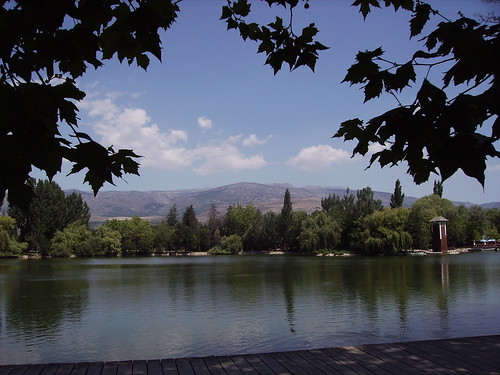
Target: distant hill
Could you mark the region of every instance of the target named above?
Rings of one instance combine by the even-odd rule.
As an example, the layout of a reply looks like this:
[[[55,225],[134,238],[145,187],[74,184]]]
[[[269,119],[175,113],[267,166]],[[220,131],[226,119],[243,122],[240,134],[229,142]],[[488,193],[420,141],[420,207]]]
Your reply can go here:
[[[303,210],[309,213],[321,208],[321,199],[331,194],[342,195],[346,194],[346,189],[342,187],[325,187],[313,186],[297,187],[287,184],[263,184],[243,182],[214,188],[166,191],[101,191],[95,198],[91,192],[78,191],[89,206],[92,214],[91,222],[102,222],[111,218],[122,218],[131,217],[136,215],[154,221],[165,217],[175,203],[180,217],[186,207],[192,204],[200,221],[205,221],[212,204],[216,205],[219,213],[224,215],[229,205],[239,204],[246,205],[251,203],[263,212],[272,211],[279,212],[283,205],[283,199],[286,188],[290,189],[294,210]],[[376,199],[380,199],[384,206],[389,206],[391,193],[381,192],[374,192]],[[417,198],[405,197],[405,206],[411,206]]]
[[[279,212],[283,205],[283,199],[286,188],[290,189],[294,210],[302,210],[309,213],[321,208],[321,199],[331,194],[344,195],[347,189],[343,187],[326,187],[314,186],[296,187],[289,184],[264,184],[243,182],[214,188],[163,191],[100,191],[95,198],[91,192],[75,190],[66,190],[66,193],[78,192],[90,207],[92,223],[97,224],[112,218],[128,218],[136,215],[152,221],[158,221],[165,217],[172,206],[176,204],[180,218],[186,207],[192,204],[199,220],[203,222],[207,220],[211,205],[215,204],[220,214],[224,216],[229,205],[239,204],[246,205],[251,203],[263,212],[272,211]],[[380,199],[384,206],[389,206],[392,193],[374,191],[376,199]],[[500,208],[500,202],[492,202],[480,205],[485,209]],[[404,205],[409,208],[418,198],[405,196]],[[475,204],[467,202],[453,202],[458,205],[462,204],[468,207]],[[0,214],[8,211],[5,203],[0,210]]]

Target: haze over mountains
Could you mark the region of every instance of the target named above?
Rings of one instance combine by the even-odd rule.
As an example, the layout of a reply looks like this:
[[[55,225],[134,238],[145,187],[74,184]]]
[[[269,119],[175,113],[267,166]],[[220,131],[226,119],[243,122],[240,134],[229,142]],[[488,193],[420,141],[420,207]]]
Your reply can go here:
[[[279,212],[283,205],[283,199],[286,189],[290,190],[294,210],[303,210],[309,213],[321,208],[321,199],[331,194],[342,195],[346,194],[346,188],[340,187],[325,187],[313,186],[297,187],[287,184],[263,184],[242,182],[215,188],[163,191],[103,191],[98,193],[95,198],[91,192],[77,191],[88,204],[92,215],[91,221],[97,223],[113,218],[127,218],[135,215],[155,221],[165,217],[172,206],[176,204],[178,214],[181,218],[186,207],[193,205],[198,218],[202,222],[207,221],[207,216],[212,204],[216,205],[218,211],[221,215],[225,214],[229,205],[241,204],[243,205],[252,204],[263,212],[271,210]],[[375,198],[381,200],[384,206],[389,206],[392,192],[381,192],[375,191]],[[414,197],[405,197],[404,206],[409,207],[418,199]],[[485,208],[500,207],[500,202],[494,202],[481,206]],[[466,205],[471,205],[471,203],[462,203]],[[353,195],[357,192],[352,190]]]

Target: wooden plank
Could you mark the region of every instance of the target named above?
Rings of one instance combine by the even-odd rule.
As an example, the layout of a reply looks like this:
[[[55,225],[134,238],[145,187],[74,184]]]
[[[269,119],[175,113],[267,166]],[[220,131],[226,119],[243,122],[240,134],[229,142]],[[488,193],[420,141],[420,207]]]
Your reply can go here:
[[[15,366],[13,365],[4,365],[0,366],[0,375],[10,375],[10,374],[13,370]]]
[[[56,372],[56,375],[70,375],[73,369],[74,365],[75,364],[69,363],[62,363],[58,368]]]
[[[284,375],[290,375],[292,374],[275,359],[272,357],[270,353],[264,353],[262,354],[258,354],[257,356],[272,370],[275,374]]]
[[[356,363],[361,367],[364,368],[363,373],[371,374],[371,373],[379,375],[393,375],[390,371],[386,370],[383,366],[383,361],[378,358],[366,353],[354,346],[347,346],[345,347],[337,348],[337,352],[342,354],[346,358],[350,359]]]
[[[194,373],[197,375],[210,375],[210,372],[202,358],[198,357],[194,357],[196,358],[190,358],[190,361],[193,368]]]
[[[64,364],[8,365],[0,366],[0,375],[209,375],[214,374],[237,375],[248,374],[271,375],[307,375],[311,374],[334,375],[384,374],[399,375],[472,373],[477,374],[500,374],[500,335],[493,336],[411,342],[354,346],[311,350],[198,358],[185,358],[147,361],[102,362],[90,363]]]
[[[31,365],[14,365],[12,366],[7,366],[9,375],[22,375],[26,373],[24,372],[27,372],[30,366]]]
[[[390,364],[391,372],[395,369],[408,374],[412,374],[416,375],[436,372],[431,366],[427,366],[419,360],[419,358],[403,350],[392,345],[378,344],[380,345],[374,345],[360,346],[360,350],[367,350],[381,359],[386,363]]]
[[[120,362],[115,361],[111,361],[109,362],[105,362],[101,373],[103,375],[116,375],[118,367],[118,363]]]
[[[76,363],[74,367],[73,368],[71,375],[86,375],[87,371],[89,367],[89,363],[82,362],[80,363]]]
[[[329,375],[338,374],[344,374],[337,369],[330,366],[330,362],[335,362],[329,357],[325,356],[327,360],[326,362],[321,360],[315,355],[309,351],[305,350],[295,352],[306,361],[316,368],[321,372],[318,373],[324,373]]]
[[[416,353],[410,350],[404,346],[403,342],[402,345],[396,344],[380,344],[383,345],[389,345],[393,348],[399,349],[403,352],[405,356],[408,360],[412,360],[421,364],[426,368],[432,369],[431,373],[439,373],[450,374],[450,369],[434,362],[434,361],[430,360],[426,357],[421,355],[421,353]]]
[[[59,364],[47,364],[43,369],[40,374],[43,375],[54,375],[58,369],[59,368]],[[16,374],[11,374],[14,375]]]
[[[188,358],[182,358],[180,359],[176,359],[175,361],[179,375],[195,375],[194,371]]]
[[[444,358],[440,358],[431,353],[426,352],[421,350],[421,346],[413,346],[408,342],[403,343],[394,344],[415,356],[419,357],[419,360],[429,364],[433,367],[436,372],[448,374],[452,374],[458,372],[456,371],[462,372],[467,371],[463,368],[457,367],[457,364],[450,363]]]
[[[254,367],[250,364],[244,356],[240,355],[235,355],[231,356],[232,360],[241,372],[243,374],[256,374],[257,372]]]
[[[486,371],[494,371],[500,369],[500,347],[496,348],[482,342],[475,343],[474,340],[461,341],[452,339],[453,340],[439,340],[430,342],[430,344],[453,353],[459,357],[460,359],[472,364]]]
[[[456,372],[477,372],[481,370],[481,369],[469,364],[465,362],[463,357],[457,359],[447,353],[443,350],[439,348],[434,346],[426,341],[422,341],[418,342],[411,342],[405,343],[405,346],[411,348],[411,350],[417,350],[422,353],[422,356],[424,356],[430,360],[438,364],[446,367]]]
[[[338,361],[343,365],[355,372],[357,374],[372,374],[372,372],[368,370],[364,367],[357,363],[356,361],[349,357],[345,356],[343,352],[338,349],[340,348],[332,348],[328,349],[321,349],[320,351],[324,353],[334,359]]]
[[[332,370],[331,374],[353,375],[357,375],[358,373],[351,369],[347,366],[327,355],[320,350],[316,349],[312,350],[309,350],[309,353],[315,357],[320,361],[325,364],[329,366]]]
[[[28,370],[23,374],[25,375],[39,375],[42,371],[45,366],[44,364],[36,364],[31,366],[30,366]]]
[[[297,353],[299,352],[288,351],[290,352],[285,352],[281,353],[283,356],[284,361],[294,363],[294,368],[288,368],[291,372],[295,373],[312,374],[310,373],[319,374],[317,375],[325,373],[315,364],[308,361],[302,356]],[[328,373],[324,374],[328,375]]]
[[[118,363],[117,374],[118,375],[132,375],[133,373],[133,361],[121,361]]]
[[[164,360],[161,360],[161,361],[163,372],[164,375],[178,375],[177,366],[176,368],[175,360],[173,359],[168,359]]]
[[[137,360],[132,362],[132,371],[133,375],[147,375],[148,373],[147,366],[147,362],[144,360]]]
[[[249,354],[243,356],[248,363],[254,368],[257,374],[264,375],[275,375],[275,372],[270,369],[261,359],[258,355],[253,354]]]
[[[104,363],[102,362],[95,362],[89,364],[87,371],[85,375],[101,375],[104,365]]]
[[[242,375],[242,373],[238,367],[229,356],[217,356],[217,359],[226,373],[226,374],[231,375]]]
[[[211,374],[226,374],[224,370],[219,362],[216,357],[212,356],[210,357],[206,357],[202,359],[205,363]]]
[[[147,363],[147,374],[150,375],[163,375],[163,371],[161,361],[159,360],[148,360]]]

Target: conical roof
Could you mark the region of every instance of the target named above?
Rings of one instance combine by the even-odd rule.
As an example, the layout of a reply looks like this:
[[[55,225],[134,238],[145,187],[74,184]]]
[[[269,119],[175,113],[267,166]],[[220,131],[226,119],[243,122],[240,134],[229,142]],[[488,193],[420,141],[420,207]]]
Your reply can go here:
[[[431,222],[447,222],[450,221],[442,216],[437,216],[428,221]]]

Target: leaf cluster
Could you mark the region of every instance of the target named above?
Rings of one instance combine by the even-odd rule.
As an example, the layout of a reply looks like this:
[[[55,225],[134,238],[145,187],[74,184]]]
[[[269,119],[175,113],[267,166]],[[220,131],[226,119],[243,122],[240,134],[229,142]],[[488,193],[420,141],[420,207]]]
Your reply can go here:
[[[265,26],[260,25],[254,22],[247,22],[246,17],[251,13],[251,3],[247,0],[238,0],[236,1],[228,0],[227,5],[223,6],[222,11],[221,19],[227,23],[227,29],[235,29],[239,31],[241,36],[244,40],[250,39],[259,43],[258,53],[265,53],[266,57],[265,65],[266,64],[272,67],[275,74],[282,69],[283,64],[287,64],[290,70],[294,70],[302,66],[308,66],[313,72],[319,55],[319,51],[329,49],[325,45],[315,40],[318,30],[313,22],[302,29],[300,35],[294,33],[291,20],[287,26],[281,17],[276,16],[274,21]],[[290,10],[290,19],[293,19],[293,11],[299,2],[299,0],[266,0],[270,7],[274,5],[281,6]],[[306,2],[305,8],[308,8],[308,2]]]
[[[61,170],[63,158],[74,164],[71,174],[87,169],[85,179],[96,193],[105,182],[113,183],[113,177],[121,177],[125,173],[138,174],[137,155],[129,150],[114,151],[112,147],[105,148],[94,141],[86,134],[78,131],[78,112],[77,103],[86,96],[77,86],[75,81],[91,67],[97,69],[107,60],[114,58],[147,69],[152,55],[161,61],[161,44],[158,31],[169,28],[175,19],[178,10],[177,1],[151,0],[60,0],[38,1],[15,0],[1,3],[0,13],[0,126],[0,203],[8,190],[9,203],[26,209],[34,192],[27,182],[33,167],[43,170],[50,179]],[[70,136],[62,136],[60,128],[63,124],[68,127]]]
[[[385,147],[371,156],[370,166],[376,161],[382,166],[393,166],[405,161],[408,165],[408,172],[417,184],[427,181],[432,173],[440,174],[443,181],[459,170],[483,184],[487,158],[500,156],[494,144],[500,139],[499,100],[500,84],[498,77],[500,66],[500,26],[498,22],[489,25],[461,16],[456,20],[452,21],[445,18],[428,4],[418,1],[384,1],[385,6],[393,5],[395,9],[401,8],[413,12],[409,26],[411,38],[420,35],[432,15],[444,19],[434,30],[420,40],[424,48],[415,52],[409,61],[399,63],[386,60],[382,48],[357,53],[355,64],[350,67],[343,81],[363,86],[365,102],[380,96],[384,91],[396,97],[399,93],[415,84],[420,85],[413,102],[405,105],[398,100],[398,106],[365,122],[357,118],[343,122],[334,137],[358,141],[352,153],[366,155],[370,144],[377,143]],[[360,0],[355,3],[366,18],[371,6],[380,6],[380,2],[375,0]],[[436,66],[445,67],[440,84],[431,82],[430,73]],[[417,79],[417,68],[424,68],[424,78]]]

